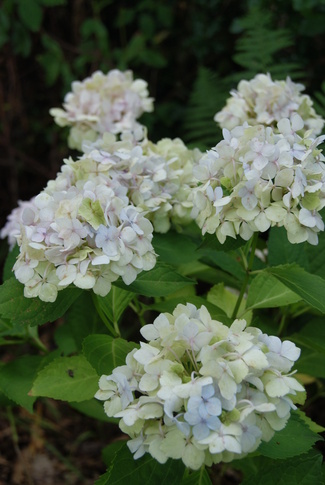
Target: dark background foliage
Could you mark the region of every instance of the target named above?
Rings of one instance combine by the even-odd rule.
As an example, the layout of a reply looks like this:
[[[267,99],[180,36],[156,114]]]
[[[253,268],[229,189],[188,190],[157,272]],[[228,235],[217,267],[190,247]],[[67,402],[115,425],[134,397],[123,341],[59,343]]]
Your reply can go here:
[[[149,137],[155,141],[162,137],[180,137],[190,144],[206,148],[216,144],[220,137],[220,132],[212,119],[216,111],[223,106],[229,91],[242,78],[249,79],[259,72],[270,72],[276,79],[282,79],[289,75],[306,86],[307,92],[318,99],[319,113],[325,114],[324,92],[322,88],[325,59],[323,48],[325,28],[325,0],[216,0],[140,0],[136,2],[129,0],[3,0],[0,9],[0,151],[1,185],[0,198],[1,210],[0,227],[4,225],[7,216],[17,204],[17,199],[26,200],[37,194],[56,173],[69,152],[66,145],[67,132],[55,126],[49,114],[49,108],[60,106],[74,79],[82,80],[98,69],[105,71],[113,68],[132,69],[136,76],[148,80],[150,93],[156,100],[154,113],[145,115],[143,122],[149,126]]]

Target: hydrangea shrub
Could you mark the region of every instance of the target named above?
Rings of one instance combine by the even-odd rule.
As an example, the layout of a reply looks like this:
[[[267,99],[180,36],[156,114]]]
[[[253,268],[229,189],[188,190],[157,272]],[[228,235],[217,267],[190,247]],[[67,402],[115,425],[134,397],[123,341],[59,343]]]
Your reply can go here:
[[[303,383],[314,383],[322,394],[324,332],[318,330],[325,311],[324,245],[325,167],[321,146],[325,137],[320,135],[324,123],[300,84],[290,81],[273,81],[269,74],[260,74],[250,81],[241,81],[222,110],[214,117],[223,129],[223,139],[205,153],[187,147],[181,139],[166,138],[154,142],[138,120],[142,113],[154,110],[145,81],[133,78],[133,73],[114,70],[107,73],[97,72],[83,81],[74,82],[61,107],[50,111],[57,124],[70,127],[68,147],[78,149],[81,155],[65,159],[57,176],[29,201],[20,201],[1,232],[11,248],[5,268],[5,281],[0,290],[0,317],[6,324],[0,336],[4,346],[13,338],[22,344],[32,343],[40,354],[20,357],[1,366],[0,391],[8,399],[32,412],[36,397],[46,397],[68,401],[86,415],[119,423],[124,445],[108,444],[107,472],[98,480],[97,484],[125,482],[141,468],[137,483],[142,483],[146,476],[169,477],[171,485],[215,484],[225,466],[241,471],[245,479],[258,483],[266,465],[277,470],[278,479],[296,485],[286,474],[293,461],[306,470],[307,484],[321,481],[320,453],[312,448],[323,428],[310,420],[300,408],[307,397]],[[47,347],[38,336],[37,326],[61,318],[62,324],[55,332],[56,350]],[[21,374],[28,380],[28,392],[22,391]],[[12,383],[13,369],[18,367],[17,382]]]

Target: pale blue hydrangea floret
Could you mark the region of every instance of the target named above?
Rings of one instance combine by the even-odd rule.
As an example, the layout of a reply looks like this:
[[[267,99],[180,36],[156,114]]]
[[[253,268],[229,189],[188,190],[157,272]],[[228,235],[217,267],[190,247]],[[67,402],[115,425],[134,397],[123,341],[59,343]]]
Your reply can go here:
[[[184,419],[191,425],[193,426],[192,432],[194,437],[198,440],[205,438],[209,435],[210,431],[219,429],[221,425],[219,417],[222,411],[220,400],[214,396],[215,390],[213,385],[202,386],[201,396],[194,396],[189,398],[187,405],[187,411],[184,415]]]
[[[104,402],[104,409],[108,415],[120,418],[120,429],[131,437],[129,447],[136,459],[148,452],[162,464],[169,458],[182,459],[185,465],[195,470],[202,466],[243,457],[257,448],[261,442],[270,440],[276,431],[281,430],[289,419],[291,410],[296,408],[293,401],[295,395],[304,391],[291,370],[301,351],[292,343],[262,333],[258,328],[246,327],[246,320],[235,320],[230,327],[212,319],[204,305],[198,309],[191,303],[186,305],[178,305],[172,314],[167,313],[159,315],[152,324],[145,325],[140,331],[147,342],[140,342],[140,349],[135,349],[127,356],[126,365],[113,371],[112,376],[101,376],[96,397]],[[116,377],[121,371],[123,376]]]

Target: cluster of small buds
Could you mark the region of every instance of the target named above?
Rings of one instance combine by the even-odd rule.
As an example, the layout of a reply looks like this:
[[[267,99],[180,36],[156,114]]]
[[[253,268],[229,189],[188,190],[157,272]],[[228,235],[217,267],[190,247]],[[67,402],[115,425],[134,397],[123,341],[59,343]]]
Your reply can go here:
[[[295,83],[288,77],[285,81],[273,81],[269,74],[258,74],[251,81],[242,80],[238,85],[237,89],[230,92],[232,97],[228,98],[226,106],[219,112],[215,115],[214,120],[222,127],[230,130],[237,126],[247,122],[251,125],[258,124],[263,124],[269,126],[277,127],[277,122],[284,118],[288,118],[294,113],[299,114],[303,120],[304,124],[302,128],[305,130],[312,130],[314,136],[321,133],[324,125],[324,120],[315,112],[311,98],[308,95],[300,93],[304,90],[304,85]]]
[[[104,296],[111,290],[111,283],[121,276],[125,284],[132,284],[140,271],[152,269],[156,262],[156,256],[151,243],[153,228],[151,223],[138,209],[131,205],[123,187],[109,187],[97,172],[93,178],[74,177],[72,166],[67,164],[55,180],[49,182],[47,188],[34,198],[33,202],[23,208],[20,214],[21,223],[17,241],[21,251],[13,268],[16,277],[24,286],[24,296],[29,297],[38,297],[44,301],[52,302],[56,300],[58,292],[71,284],[84,289],[91,289],[97,294]],[[91,167],[91,163],[86,169],[79,162],[78,169],[83,174]]]
[[[318,242],[318,232],[324,230],[324,224],[319,212],[325,205],[325,158],[317,147],[324,140],[324,136],[313,138],[308,130],[302,138],[297,132],[303,129],[304,123],[299,115],[294,114],[289,118],[284,118],[277,123],[277,133],[272,128],[261,125],[250,126],[246,123],[230,131],[223,129],[224,139],[204,155],[194,169],[194,175],[201,184],[193,192],[193,208],[192,215],[204,233],[215,233],[219,241],[223,244],[227,236],[235,237],[239,235],[247,241],[257,231],[264,232],[272,226],[284,226],[287,232],[288,239],[292,244],[307,241],[315,246]]]
[[[136,120],[145,112],[151,112],[153,108],[153,98],[148,97],[147,83],[141,79],[133,79],[133,71],[121,71],[114,69],[105,74],[99,70],[81,82],[77,81],[72,83],[72,91],[65,96],[63,108],[54,108],[49,111],[59,126],[71,126],[68,143],[70,148],[81,150],[82,144],[84,140],[94,141],[105,132],[117,134],[136,129],[139,124]]]
[[[303,392],[304,388],[293,376],[291,369],[301,352],[291,341],[281,341],[278,337],[265,335],[258,328],[246,327],[246,320],[235,320],[230,327],[212,319],[205,306],[197,309],[193,304],[183,305],[179,304],[172,313],[160,314],[153,323],[142,327],[141,333],[148,343],[140,342],[140,348],[132,350],[127,356],[125,365],[115,368],[110,376],[101,376],[96,398],[103,401],[105,411],[109,417],[121,418],[119,424],[122,431],[131,437],[128,445],[135,459],[148,452],[160,463],[166,462],[168,458],[182,459],[185,465],[192,469],[199,469],[203,464],[210,466],[221,461],[226,462],[243,457],[257,448],[261,442],[270,440],[275,432],[284,428],[292,410],[296,408],[292,400],[298,392]]]
[[[114,135],[107,133],[93,144],[84,147],[85,154],[80,160],[71,164],[74,168],[74,172],[80,176],[79,166],[88,167],[87,178],[95,177],[95,173],[109,186],[125,188],[127,196],[134,205],[146,213],[146,217],[153,223],[155,231],[164,233],[168,231],[172,225],[176,227],[188,224],[191,220],[191,211],[193,206],[189,199],[192,188],[196,186],[197,182],[193,175],[193,166],[197,163],[202,153],[197,149],[189,150],[180,139],[163,139],[155,144],[145,139],[138,143],[131,135],[123,136],[121,141],[116,141]]]

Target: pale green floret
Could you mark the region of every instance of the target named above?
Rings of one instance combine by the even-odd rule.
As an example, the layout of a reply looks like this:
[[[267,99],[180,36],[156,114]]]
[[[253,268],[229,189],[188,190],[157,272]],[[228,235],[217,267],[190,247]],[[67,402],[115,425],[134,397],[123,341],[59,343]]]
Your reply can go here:
[[[257,449],[261,442],[270,440],[276,431],[283,428],[290,416],[291,409],[296,409],[291,397],[303,391],[303,387],[289,372],[301,353],[293,343],[263,334],[258,328],[246,327],[246,320],[235,320],[230,327],[212,319],[207,309],[203,306],[198,309],[190,303],[186,305],[178,305],[173,312],[159,315],[153,323],[144,326],[141,331],[147,342],[140,342],[141,347],[128,354],[125,367],[130,371],[123,370],[124,379],[119,376],[120,390],[116,393],[107,379],[117,380],[113,375],[120,375],[119,368],[115,369],[111,377],[102,376],[99,382],[100,389],[96,395],[101,400],[105,399],[105,410],[108,415],[120,418],[120,429],[132,438],[128,445],[136,460],[146,452],[162,464],[169,458],[181,459],[187,467],[196,470],[202,466],[240,458]]]

